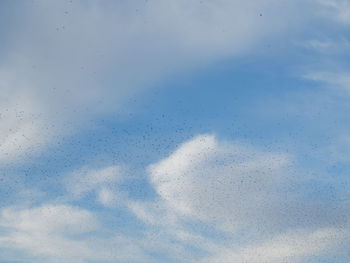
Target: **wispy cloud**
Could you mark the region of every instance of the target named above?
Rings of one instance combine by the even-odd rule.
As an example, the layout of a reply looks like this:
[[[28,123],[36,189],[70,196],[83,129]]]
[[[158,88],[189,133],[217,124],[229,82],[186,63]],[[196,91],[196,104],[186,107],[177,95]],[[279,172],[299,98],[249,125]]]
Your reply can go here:
[[[83,167],[78,170],[68,174],[64,180],[64,184],[68,192],[72,199],[81,199],[90,193],[93,193],[96,197],[97,202],[105,206],[110,207],[114,207],[121,197],[118,188],[118,184],[122,182],[125,178],[125,169],[120,166],[106,166],[108,167],[98,168]]]
[[[1,163],[21,160],[60,139],[60,135],[66,135],[80,129],[85,121],[93,119],[101,113],[126,111],[122,106],[130,96],[153,85],[168,76],[224,58],[246,53],[266,37],[281,33],[291,25],[285,21],[285,17],[297,6],[287,1],[254,1],[247,3],[240,1],[181,1],[176,2],[150,1],[130,1],[126,3],[64,2],[49,3],[45,1],[23,3],[15,7],[17,11],[2,28],[10,26],[14,34],[8,34],[6,41],[8,48],[0,50],[0,55],[7,58],[0,63],[0,84],[2,91],[0,106],[5,112],[2,116],[8,130],[0,130],[0,159]],[[13,3],[2,3],[4,10],[11,10]],[[25,112],[24,117],[18,112]]]
[[[326,14],[331,17],[337,21],[345,24],[346,25],[350,24],[350,5],[348,1],[346,0],[318,0],[319,3],[325,7],[326,7]]]
[[[310,257],[317,257],[335,252],[349,239],[348,220],[349,211],[341,204],[334,206],[296,197],[302,195],[302,190],[295,190],[302,177],[295,175],[293,158],[289,155],[264,150],[238,142],[219,140],[213,135],[203,134],[183,143],[168,156],[148,167],[150,183],[157,195],[148,201],[139,201],[131,200],[125,195],[118,200],[121,205],[119,210],[107,210],[115,212],[131,213],[140,221],[133,226],[141,227],[131,235],[127,235],[109,224],[102,224],[103,215],[71,205],[74,199],[57,199],[52,205],[44,199],[39,206],[5,207],[1,210],[0,223],[1,230],[0,247],[24,255],[36,262],[87,262],[92,261],[111,262],[127,260],[129,262],[164,262],[164,258],[184,262],[226,263],[233,259],[237,262],[303,262]],[[80,198],[90,192],[95,192],[98,202],[108,207],[114,207],[114,195],[119,192],[109,186],[119,182],[122,175],[118,166],[108,166],[100,169],[84,168],[72,173],[66,182],[67,189]]]
[[[328,87],[327,95],[344,94],[350,90],[350,76],[346,61],[339,62],[338,56],[348,52],[349,42],[342,30],[346,31],[350,22],[350,4],[344,0],[295,1],[283,0],[252,1],[230,0],[197,1],[193,0],[161,1],[80,1],[56,2],[40,0],[28,2],[0,2],[0,32],[5,34],[4,43],[0,48],[0,161],[1,183],[6,187],[12,183],[17,186],[13,192],[17,199],[9,203],[3,202],[0,206],[0,261],[60,263],[115,262],[143,263],[147,262],[254,263],[262,262],[277,263],[306,262],[346,251],[350,242],[349,219],[350,211],[343,201],[326,199],[322,195],[311,196],[299,156],[271,147],[269,141],[264,146],[237,139],[223,139],[213,134],[198,134],[175,146],[168,155],[162,153],[145,165],[138,160],[130,162],[141,175],[146,193],[136,193],[138,184],[130,181],[128,171],[115,155],[106,157],[114,164],[102,166],[85,161],[59,171],[46,171],[49,179],[57,180],[57,185],[36,184],[41,179],[42,165],[36,163],[33,174],[19,165],[66,137],[87,129],[103,116],[119,116],[131,110],[128,100],[168,79],[193,69],[260,51],[264,43],[282,42],[297,31],[302,32],[293,43],[299,43],[318,54],[325,63],[304,71],[302,81]],[[335,38],[331,32],[312,35],[306,24],[326,22],[340,30]],[[327,147],[327,157],[338,158],[348,163],[347,150],[340,151],[337,144],[332,156]],[[24,182],[17,183],[16,172],[26,174]],[[346,146],[349,137],[342,131],[343,138],[337,142]],[[307,101],[307,108],[320,114],[319,109]],[[45,186],[55,187],[55,191],[46,194]],[[299,105],[292,104],[293,112],[299,111]],[[314,181],[325,179],[315,174]],[[2,16],[6,10],[12,15]],[[347,263],[350,256],[343,255]],[[128,152],[129,145],[122,150]]]
[[[346,91],[346,92],[350,91],[350,74],[346,72],[311,72],[313,73],[309,73],[304,76],[305,78],[313,81],[318,82],[329,88],[337,89],[340,91]]]

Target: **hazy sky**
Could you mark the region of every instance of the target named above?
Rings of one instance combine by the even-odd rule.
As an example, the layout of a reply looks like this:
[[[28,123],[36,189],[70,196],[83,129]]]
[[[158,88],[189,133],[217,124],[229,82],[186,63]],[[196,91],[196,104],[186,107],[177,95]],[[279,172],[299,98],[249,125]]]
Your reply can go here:
[[[0,263],[288,263],[348,263],[350,259],[350,0],[340,0],[70,0],[1,0],[0,5]]]

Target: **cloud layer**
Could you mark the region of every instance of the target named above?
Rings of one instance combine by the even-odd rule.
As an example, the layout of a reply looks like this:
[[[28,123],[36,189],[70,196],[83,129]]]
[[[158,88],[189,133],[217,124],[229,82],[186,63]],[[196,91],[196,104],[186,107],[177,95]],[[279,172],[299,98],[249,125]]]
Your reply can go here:
[[[348,263],[350,239],[349,220],[350,210],[346,202],[335,199],[329,200],[320,194],[312,195],[301,157],[277,150],[267,142],[264,147],[233,138],[225,140],[213,134],[198,134],[146,165],[132,163],[101,166],[85,160],[83,166],[63,167],[55,178],[57,185],[40,183],[39,189],[33,189],[45,168],[39,162],[29,185],[22,182],[14,202],[0,204],[0,261],[67,263],[126,262],[243,263],[300,263],[329,258]],[[321,39],[316,33],[309,39],[293,39],[294,34],[309,32],[305,25],[326,24],[340,35],[347,30],[350,22],[348,1],[230,0],[197,1],[191,0],[164,1],[158,0],[132,1],[83,1],[51,2],[40,0],[19,3],[4,1],[0,3],[0,33],[4,35],[0,48],[0,171],[7,179],[0,181],[2,189],[18,183],[18,177],[10,168],[21,171],[21,165],[41,153],[53,157],[47,147],[60,143],[65,138],[91,128],[95,121],[112,114],[118,128],[118,117],[131,111],[130,100],[168,80],[190,71],[228,59],[241,58],[248,54],[264,52],[261,47],[273,43],[294,41],[318,54],[322,62],[303,71],[302,78],[337,88],[327,90],[327,95],[346,94],[350,86],[347,62],[335,63],[337,67],[329,69],[329,61],[336,60],[349,49],[347,37],[333,38],[332,33]],[[315,173],[314,182],[331,187],[337,193],[341,187],[337,184],[331,185],[322,174]],[[142,166],[129,170],[139,174],[128,177],[126,165]],[[141,184],[148,193],[137,193],[137,184]],[[333,157],[348,163],[348,156]],[[344,155],[335,145],[337,155]],[[349,142],[345,135],[340,143]],[[24,173],[32,175],[30,169]]]
[[[244,262],[305,262],[310,258],[319,258],[325,255],[333,255],[342,251],[349,240],[349,211],[340,203],[333,205],[300,198],[303,194],[300,190],[290,191],[301,177],[293,174],[292,157],[285,154],[263,150],[238,142],[219,140],[213,135],[203,134],[195,137],[179,146],[173,153],[156,163],[150,165],[147,169],[150,183],[156,194],[153,199],[140,201],[133,200],[124,193],[118,185],[123,179],[122,169],[118,166],[111,166],[96,168],[84,167],[68,175],[65,180],[65,187],[72,194],[72,198],[48,200],[39,205],[12,206],[1,208],[0,227],[2,234],[0,238],[0,246],[11,254],[4,259],[13,259],[18,251],[27,260],[43,262],[109,262],[162,262],[167,258],[174,261],[211,263]],[[102,207],[114,207],[113,197],[118,196],[119,208],[111,212],[115,221],[122,216],[120,213],[133,215],[134,225],[140,229],[127,235],[118,228],[104,222],[103,214],[71,205],[90,193],[95,193],[95,197]],[[154,253],[164,255],[155,257]]]
[[[250,2],[218,0],[214,1],[166,1],[130,1],[123,3],[84,1],[50,3],[43,1],[23,3],[18,6],[14,3],[2,2],[3,10],[13,14],[1,27],[11,26],[13,34],[8,33],[4,47],[0,51],[0,55],[4,58],[0,64],[0,85],[2,92],[0,106],[3,110],[2,119],[6,124],[0,131],[0,160],[4,163],[13,161],[39,151],[64,136],[83,128],[85,120],[92,120],[103,113],[126,112],[121,108],[127,99],[167,77],[229,57],[246,53],[258,43],[281,32],[295,24],[283,23],[284,19],[295,6],[288,1],[254,1]]]

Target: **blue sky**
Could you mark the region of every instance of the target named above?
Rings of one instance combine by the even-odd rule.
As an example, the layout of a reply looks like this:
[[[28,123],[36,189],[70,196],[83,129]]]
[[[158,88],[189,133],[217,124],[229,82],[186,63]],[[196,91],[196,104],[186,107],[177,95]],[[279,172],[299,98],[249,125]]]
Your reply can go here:
[[[350,84],[349,61],[350,3],[346,0],[249,0],[216,0],[44,1],[5,1],[0,4],[0,262],[137,263],[141,262],[260,263],[349,262],[350,236],[350,185],[349,114]]]

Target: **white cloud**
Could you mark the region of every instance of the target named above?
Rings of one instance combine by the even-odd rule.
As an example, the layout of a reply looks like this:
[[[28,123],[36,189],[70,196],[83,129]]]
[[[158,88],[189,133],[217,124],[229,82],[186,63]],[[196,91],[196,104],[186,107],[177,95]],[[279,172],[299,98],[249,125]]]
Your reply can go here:
[[[116,193],[106,188],[103,188],[99,190],[97,194],[97,198],[98,202],[107,207],[114,207],[119,202],[117,201],[122,201],[117,199],[119,198],[118,197]]]
[[[330,38],[318,39],[314,39],[307,41],[302,42],[300,45],[310,50],[319,52],[323,55],[342,54],[349,51],[350,49],[350,42],[347,38],[343,37],[341,38],[336,38],[334,39]]]
[[[326,8],[326,15],[334,19],[339,22],[346,24],[344,25],[349,25],[350,23],[350,5],[349,1],[345,0],[318,0],[318,2]]]
[[[95,169],[88,167],[83,167],[78,170],[71,173],[67,175],[65,182],[68,191],[77,196],[83,195],[99,187],[114,183],[121,180],[122,176],[122,171],[121,167],[117,166],[110,166],[106,167]]]
[[[7,260],[12,259],[16,261],[31,262],[47,262],[54,263],[58,262],[77,263],[81,263],[93,261],[114,262],[153,262],[145,251],[147,247],[143,243],[143,239],[136,239],[121,235],[114,235],[102,236],[95,235],[96,231],[102,231],[102,227],[96,218],[94,214],[86,210],[68,205],[52,205],[48,204],[32,208],[22,208],[10,207],[2,209],[0,216],[0,252],[4,249],[6,250],[5,257],[0,253],[0,260]]]
[[[181,145],[167,157],[149,167],[150,180],[159,197],[152,202],[128,203],[132,212],[147,224],[156,225],[160,232],[175,236],[178,242],[201,249],[212,256],[198,262],[212,263],[243,262],[271,262],[275,263],[290,262],[305,262],[309,257],[315,258],[338,253],[341,246],[349,238],[348,223],[348,209],[341,205],[334,206],[305,199],[300,197],[301,193],[297,189],[303,179],[294,173],[292,157],[284,154],[264,151],[241,143],[218,140],[214,135],[199,135]],[[206,236],[206,231],[200,235],[187,226],[188,222],[196,222],[224,234],[225,238],[217,239]]]
[[[324,83],[328,87],[337,89],[340,91],[346,91],[346,92],[350,91],[350,74],[346,72],[334,72],[316,71],[304,75],[305,78],[316,82]]]
[[[289,263],[306,262],[306,260],[311,257],[316,258],[328,253],[333,247],[342,242],[347,234],[339,229],[329,228],[331,229],[320,229],[314,232],[296,231],[279,235],[274,237],[259,244],[245,246],[241,246],[238,248],[220,248],[211,258],[202,261],[206,263],[226,263],[231,262],[242,263],[246,262],[253,263]]]
[[[121,234],[111,224],[99,222],[94,214],[86,210],[68,205],[43,205],[32,208],[9,207],[2,209],[0,216],[0,249],[14,252],[10,255],[4,256],[5,261],[11,258],[25,262],[57,262],[80,263],[92,261],[113,262],[163,262],[165,258],[182,262],[227,263],[233,260],[238,263],[270,262],[268,263],[304,262],[310,258],[315,258],[338,253],[349,239],[348,222],[348,211],[341,206],[333,207],[323,204],[316,204],[304,199],[298,202],[290,196],[287,190],[292,174],[291,156],[279,153],[265,151],[237,142],[219,140],[213,135],[199,135],[184,143],[167,157],[148,168],[151,183],[158,195],[154,200],[144,201],[131,201],[124,197],[119,200],[110,186],[118,183],[120,179],[120,166],[111,166],[98,169],[84,168],[74,172],[67,181],[67,187],[80,198],[92,191],[103,205],[113,207],[120,202],[124,204],[121,209],[127,208],[143,221],[142,230],[135,230],[132,235]],[[165,255],[159,257],[153,255]]]
[[[74,199],[80,199],[90,193],[94,193],[98,202],[103,205],[109,207],[113,207],[118,203],[118,199],[121,199],[121,195],[118,189],[118,185],[123,179],[124,175],[124,169],[119,166],[106,166],[108,167],[99,168],[83,167],[69,174],[65,178],[64,183],[67,190],[69,194],[71,194]]]
[[[55,2],[39,1],[24,3],[14,3],[16,11],[0,29],[7,33],[6,46],[0,53],[4,58],[0,64],[0,85],[4,99],[0,101],[0,108],[3,113],[10,106],[11,114],[3,114],[2,121],[7,125],[0,132],[0,161],[8,163],[17,160],[23,160],[25,156],[36,152],[63,136],[71,133],[83,126],[84,121],[93,119],[101,113],[119,111],[126,99],[139,91],[148,87],[167,76],[191,68],[208,64],[216,60],[247,52],[265,38],[281,32],[292,25],[285,18],[295,11],[297,6],[295,2],[271,0],[265,1],[234,1],[222,0],[208,1],[130,1],[126,3],[114,2]],[[17,116],[15,112],[22,112],[23,116]],[[303,20],[293,19],[297,23]]]
[[[10,88],[14,86],[19,82],[14,79],[9,80],[7,76],[0,71],[0,87],[2,94],[0,101],[0,107],[1,111],[0,118],[1,123],[0,128],[0,161],[9,161],[15,158],[20,152],[29,154],[37,152],[42,145],[48,142],[50,135],[44,132],[45,128],[44,120],[40,116],[42,109],[40,108],[40,104],[36,104],[31,94],[24,94]],[[5,82],[9,82],[2,85]]]
[[[286,155],[257,150],[251,147],[235,143],[218,141],[213,135],[200,135],[183,144],[168,157],[155,164],[151,165],[149,169],[152,184],[159,195],[171,208],[184,215],[222,222],[234,228],[243,226],[247,224],[264,224],[263,222],[270,219],[270,216],[283,202],[278,195],[282,189],[281,185],[286,182],[291,173],[288,169],[290,158]]]
[[[84,243],[74,239],[73,237],[96,230],[99,226],[95,218],[90,212],[77,208],[65,205],[45,205],[40,207],[30,209],[8,208],[4,208],[1,213],[0,226],[4,231],[0,236],[0,246],[4,248],[13,249],[26,252],[39,257],[47,257],[52,258],[56,257],[62,259],[62,257],[70,259],[73,262],[80,262],[79,258],[91,257],[91,253]]]
[[[91,231],[96,229],[98,225],[96,220],[92,214],[84,210],[64,205],[47,205],[31,209],[8,208],[3,210],[1,214],[1,226],[6,227],[12,227],[25,232],[33,232],[46,234],[61,233],[79,234]]]
[[[135,216],[149,225],[153,225],[169,227],[178,226],[179,221],[178,214],[171,209],[165,204],[161,201],[140,202],[136,202],[128,201],[127,206],[130,210]]]
[[[101,225],[90,211],[67,205],[51,205],[47,204],[39,207],[29,208],[10,207],[2,209],[0,217],[0,249],[8,250],[4,255],[0,255],[0,260],[8,260],[11,256],[15,260],[22,262],[57,262],[80,263],[93,261],[112,262],[163,262],[161,258],[155,258],[149,255],[153,253],[163,254],[182,262],[227,263],[233,260],[238,263],[248,262],[252,263],[261,262],[281,263],[286,262],[302,262],[310,257],[317,257],[326,254],[336,246],[349,240],[349,233],[343,229],[331,228],[323,228],[312,231],[298,229],[261,240],[251,240],[247,243],[234,240],[224,242],[192,233],[182,227],[174,228],[168,227],[160,229],[156,232],[151,228],[146,234],[138,237],[131,237],[111,232],[108,236],[94,233],[101,233]],[[204,255],[194,255],[190,248],[196,248],[204,251]]]
[[[208,64],[220,59],[247,53],[264,40],[289,29],[291,20],[301,23],[303,14],[296,12],[303,1],[250,1],[224,0],[204,1],[181,0],[177,1],[129,1],[125,3],[77,2],[72,3],[37,1],[18,8],[13,20],[4,24],[14,32],[7,40],[9,48],[0,52],[7,55],[0,63],[0,86],[2,93],[0,101],[0,163],[8,163],[38,152],[54,141],[84,126],[84,122],[104,113],[120,111],[127,98],[172,74]],[[86,167],[72,173],[65,182],[66,189],[75,198],[80,199],[91,193],[96,194],[96,201],[107,207],[113,207],[124,201],[132,212],[146,223],[145,228],[151,232],[154,226],[160,226],[156,234],[147,238],[134,238],[121,235],[104,238],[94,236],[94,231],[101,231],[102,226],[91,212],[68,205],[44,205],[33,208],[4,208],[0,217],[0,247],[10,250],[26,252],[23,262],[85,262],[89,261],[156,262],[149,257],[149,251],[167,254],[185,262],[191,262],[191,254],[184,247],[198,247],[213,256],[203,262],[209,263],[246,262],[267,262],[271,263],[298,262],[322,253],[343,239],[348,230],[340,231],[341,219],[349,214],[340,206],[331,210],[326,204],[316,204],[296,199],[286,190],[293,174],[290,156],[264,150],[234,142],[221,141],[212,135],[200,135],[185,143],[166,158],[150,166],[148,171],[151,183],[158,195],[155,201],[133,202],[120,197],[117,186],[123,175],[122,167],[114,166],[97,169]],[[216,223],[233,238],[223,245],[212,238],[201,236],[183,223],[187,220],[202,223]],[[317,72],[306,77],[346,90],[350,87],[349,74]],[[344,1],[321,1],[326,8],[337,21],[349,24],[348,3]],[[243,229],[248,236],[258,238],[246,244],[240,243],[234,234]],[[319,49],[333,48],[333,42],[314,41],[309,45]],[[296,233],[286,231],[293,227],[305,227]]]

